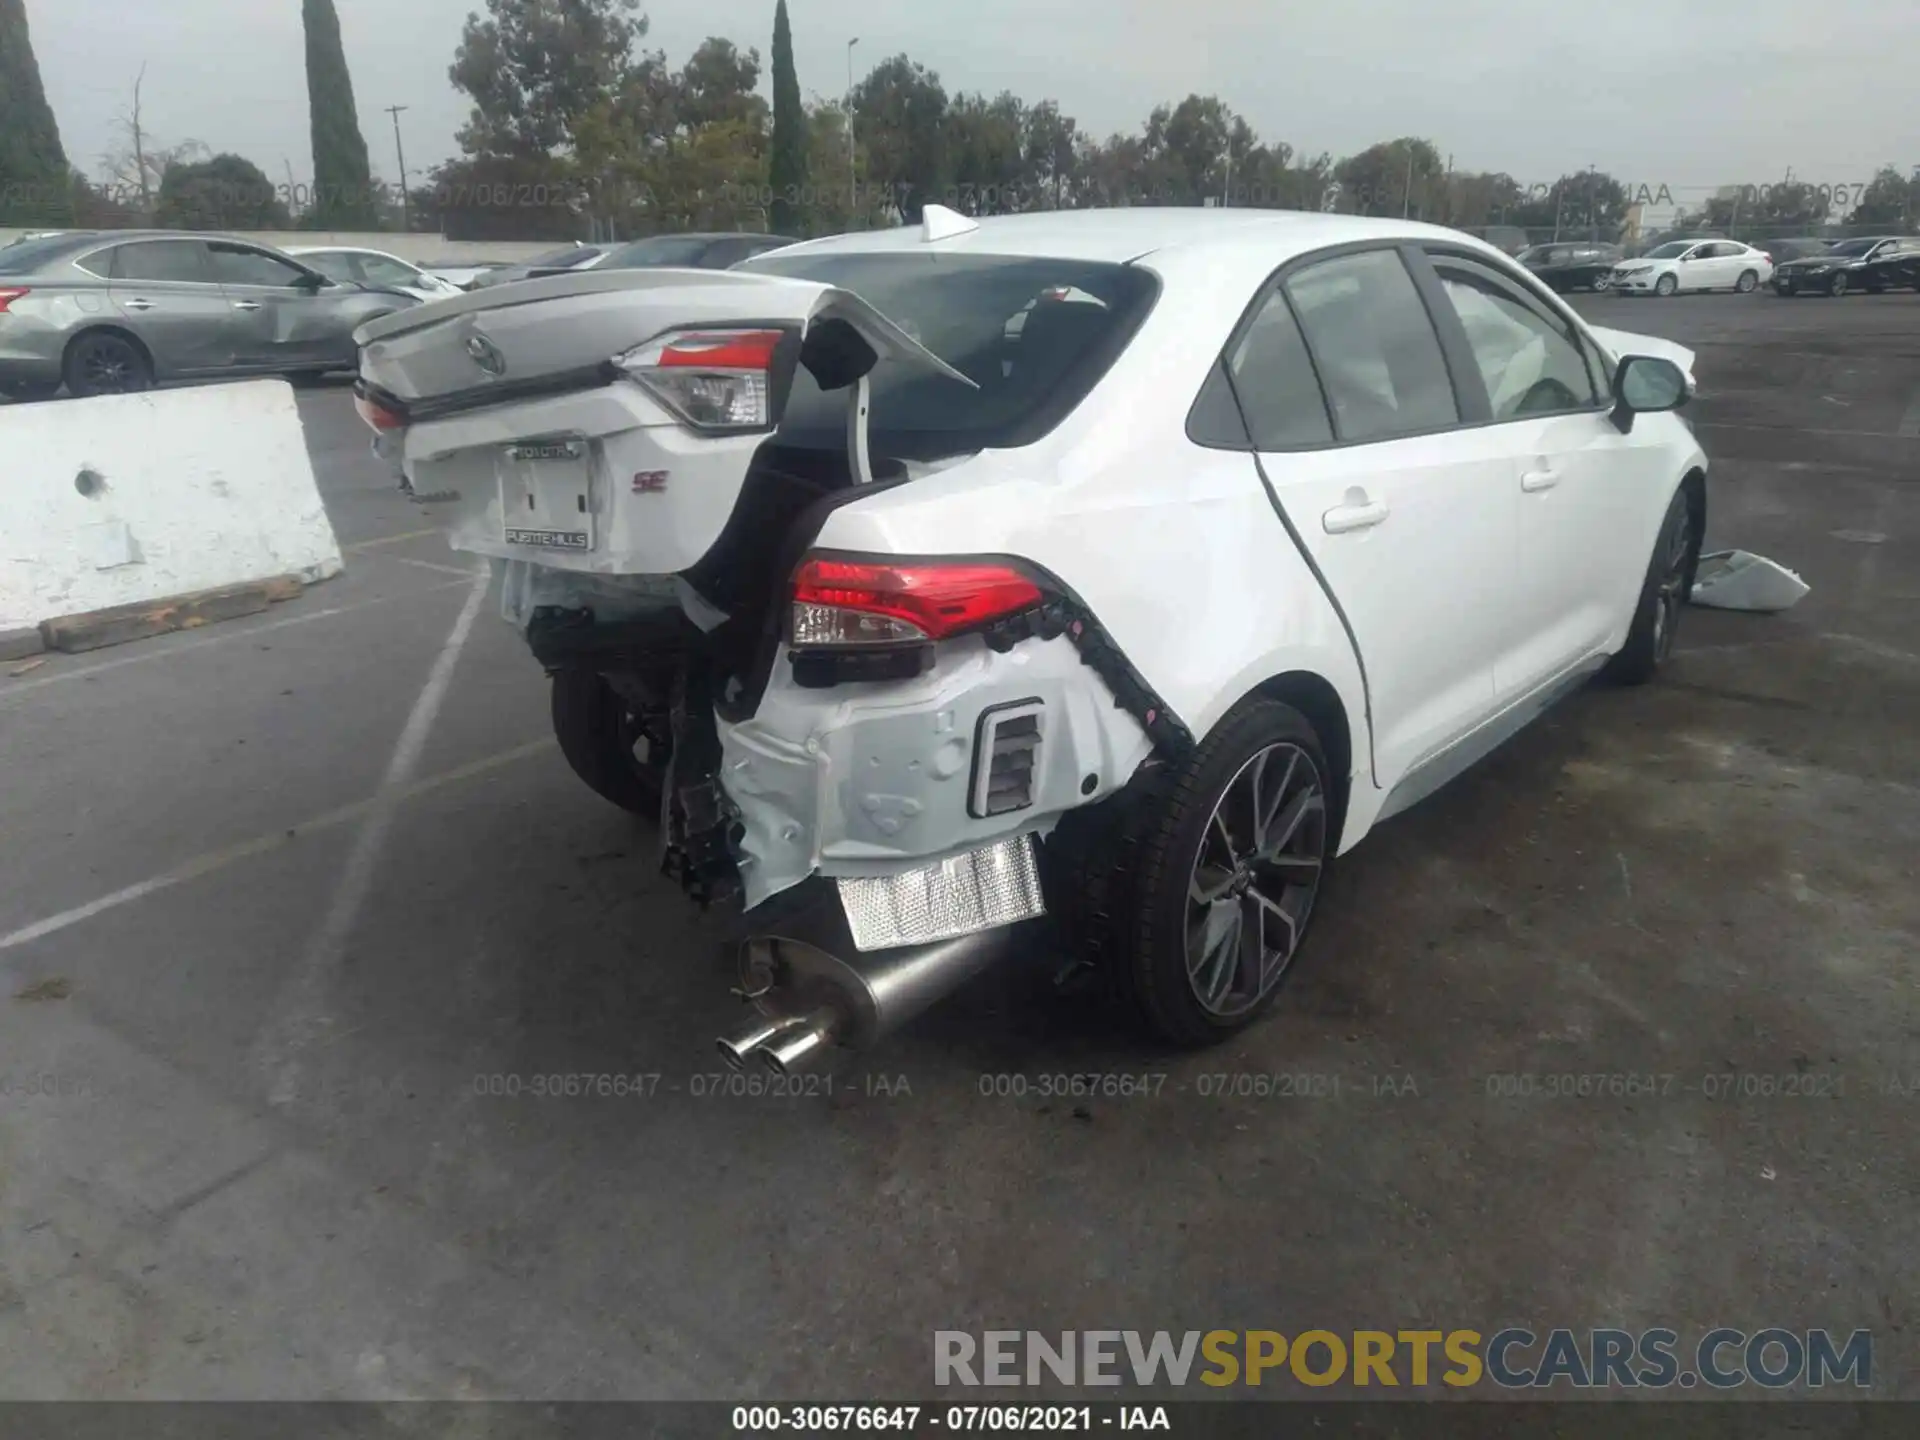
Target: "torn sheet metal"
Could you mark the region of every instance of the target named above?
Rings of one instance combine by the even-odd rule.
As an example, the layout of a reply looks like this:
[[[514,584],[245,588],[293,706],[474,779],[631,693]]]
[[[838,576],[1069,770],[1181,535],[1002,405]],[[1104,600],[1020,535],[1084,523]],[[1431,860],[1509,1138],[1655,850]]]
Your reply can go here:
[[[1766,558],[1736,549],[1700,556],[1691,595],[1692,603],[1713,608],[1765,613],[1786,611],[1811,591],[1809,586],[1795,573]]]

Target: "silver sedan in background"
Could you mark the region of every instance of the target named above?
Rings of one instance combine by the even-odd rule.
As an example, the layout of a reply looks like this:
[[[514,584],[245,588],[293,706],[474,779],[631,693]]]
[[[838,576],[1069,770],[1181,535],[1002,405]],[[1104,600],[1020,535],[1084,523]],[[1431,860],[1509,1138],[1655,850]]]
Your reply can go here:
[[[353,331],[366,321],[419,303],[412,295],[329,278],[286,254],[258,244],[216,235],[161,231],[100,231],[28,239],[0,249],[0,394],[19,400],[51,398],[63,386],[74,396],[139,391],[167,381],[277,374],[302,379],[357,365]]]

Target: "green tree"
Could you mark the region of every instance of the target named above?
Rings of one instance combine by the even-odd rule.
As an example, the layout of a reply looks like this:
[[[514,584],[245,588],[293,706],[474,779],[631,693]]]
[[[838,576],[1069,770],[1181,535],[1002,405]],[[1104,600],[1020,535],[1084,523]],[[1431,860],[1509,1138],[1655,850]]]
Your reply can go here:
[[[171,165],[162,181],[156,208],[156,223],[167,228],[202,230],[285,230],[290,224],[287,210],[267,176],[254,164],[237,154],[219,154],[204,162]]]
[[[373,194],[367,147],[358,122],[350,73],[346,62],[334,0],[302,0],[313,163],[313,201],[306,221],[314,229],[374,228],[381,210]]]
[[[1920,174],[1912,178],[1903,177],[1895,166],[1887,165],[1877,171],[1848,217],[1849,223],[1857,227],[1887,230],[1911,230],[1920,215]]]
[[[1034,202],[1032,178],[1027,165],[1026,142],[1027,117],[1025,105],[1008,91],[991,101],[979,94],[959,96],[948,108],[944,127],[949,182],[944,195],[928,197],[968,215],[1008,214],[1029,207]]]
[[[1057,101],[1045,100],[1027,109],[1024,138],[1025,170],[1038,191],[1037,202],[1046,208],[1057,209],[1070,204],[1079,178],[1083,146],[1075,119],[1062,114]]]
[[[925,204],[942,200],[949,185],[946,123],[949,98],[936,73],[900,54],[878,64],[855,88],[853,99],[856,143],[864,154],[871,191],[862,197],[861,210],[886,221],[895,208],[908,223],[917,223]]]
[[[1550,231],[1553,237],[1576,236],[1612,241],[1621,233],[1627,218],[1629,199],[1626,187],[1607,173],[1590,170],[1564,175],[1541,192],[1530,194],[1513,212],[1509,222],[1531,230]]]
[[[57,123],[46,97],[30,35],[24,0],[0,0],[0,221],[66,221],[72,211],[71,172],[60,138]]]
[[[1375,215],[1422,215],[1422,197],[1443,194],[1445,168],[1439,152],[1432,142],[1415,137],[1405,137],[1377,144],[1340,162],[1333,171],[1339,187],[1336,204],[1342,212]]]
[[[487,0],[487,18],[470,14],[448,76],[473,102],[472,112],[458,139],[468,155],[553,155],[573,148],[576,126],[587,117],[618,102],[634,68],[634,46],[648,31],[637,0]]]
[[[770,229],[778,234],[801,235],[804,223],[803,205],[810,197],[806,196],[811,129],[803,105],[794,62],[791,31],[786,0],[777,0],[772,51],[772,132],[769,178],[772,194]]]

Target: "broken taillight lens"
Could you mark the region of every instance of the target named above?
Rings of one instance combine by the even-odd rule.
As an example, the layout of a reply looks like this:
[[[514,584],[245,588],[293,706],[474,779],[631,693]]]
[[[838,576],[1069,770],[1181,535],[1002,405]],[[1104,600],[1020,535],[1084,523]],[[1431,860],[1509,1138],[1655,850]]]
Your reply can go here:
[[[404,428],[405,418],[373,397],[363,394],[356,394],[354,402],[356,411],[365,423],[377,432],[386,432]]]
[[[671,332],[616,358],[615,364],[657,396],[677,417],[698,429],[741,432],[767,429],[772,423],[770,380],[776,352],[786,333],[780,330],[744,329],[740,330],[687,330]]]
[[[797,648],[897,645],[940,640],[977,629],[1041,605],[1046,595],[1031,577],[1006,562],[965,560],[896,562],[814,556],[803,561],[794,575],[790,641]]]
[[[29,295],[32,291],[27,288],[11,287],[13,288],[0,288],[0,314],[6,313],[13,302]]]

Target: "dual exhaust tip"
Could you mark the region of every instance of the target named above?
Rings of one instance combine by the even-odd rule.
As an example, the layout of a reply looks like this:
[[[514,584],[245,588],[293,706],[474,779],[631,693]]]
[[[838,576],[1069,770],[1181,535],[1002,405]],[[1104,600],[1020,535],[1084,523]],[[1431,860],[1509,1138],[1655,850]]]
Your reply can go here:
[[[839,1014],[830,1007],[823,1007],[805,1016],[784,1015],[760,1016],[746,1028],[719,1039],[716,1046],[724,1062],[734,1071],[743,1071],[756,1066],[776,1076],[784,1078],[814,1067],[828,1056],[840,1024]]]

